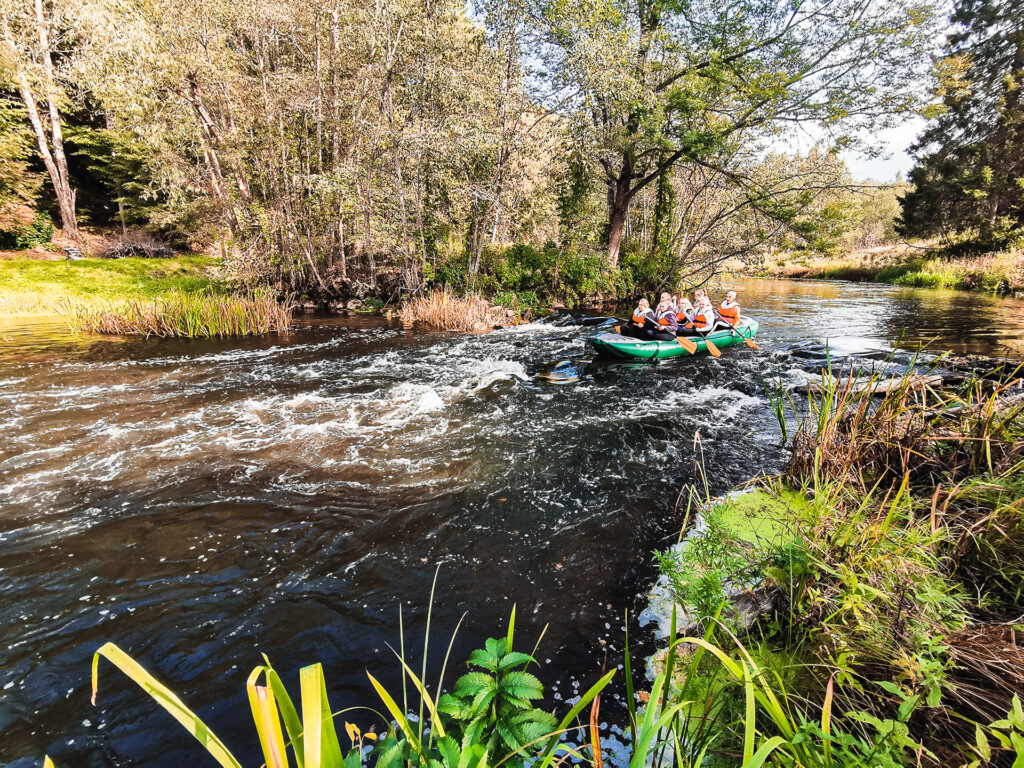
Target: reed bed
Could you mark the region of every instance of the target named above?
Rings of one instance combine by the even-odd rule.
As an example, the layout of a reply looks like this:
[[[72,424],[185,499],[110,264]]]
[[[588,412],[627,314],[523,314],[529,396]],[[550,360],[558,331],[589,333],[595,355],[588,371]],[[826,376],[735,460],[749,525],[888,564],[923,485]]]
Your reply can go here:
[[[1003,381],[972,379],[956,389],[930,386],[927,379],[911,369],[894,381],[860,376],[852,369],[842,380],[829,372],[822,373],[826,385],[818,398],[809,397],[807,416],[798,416],[799,426],[793,437],[787,472],[792,478],[809,479],[817,472],[853,483],[863,492],[878,483],[891,488],[907,477],[914,490],[933,490],[939,483],[954,484],[983,473],[1002,474],[1021,457],[1024,447],[1024,398],[1020,397],[1022,369],[1008,372]],[[782,394],[770,393],[777,415],[786,410]]]
[[[52,295],[41,291],[22,292],[8,291],[1,291],[0,296],[0,315],[46,314],[52,312]]]
[[[71,331],[104,334],[194,338],[251,335],[287,330],[291,326],[293,307],[290,301],[281,302],[272,291],[258,290],[246,295],[225,295],[209,293],[172,293],[149,302],[130,301],[101,307],[74,301],[64,301],[59,308]]]
[[[528,316],[521,309],[494,305],[478,293],[460,296],[446,289],[412,297],[403,302],[399,311],[399,317],[406,324],[420,323],[435,328],[445,330],[475,332],[490,330],[498,326],[515,325],[528,320]]]

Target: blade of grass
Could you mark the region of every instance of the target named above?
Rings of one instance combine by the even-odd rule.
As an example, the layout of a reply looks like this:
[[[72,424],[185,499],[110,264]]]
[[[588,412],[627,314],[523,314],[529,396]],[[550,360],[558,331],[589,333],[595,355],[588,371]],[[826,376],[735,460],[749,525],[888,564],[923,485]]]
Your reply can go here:
[[[106,643],[93,655],[92,674],[92,702],[95,706],[98,687],[99,658],[104,657],[138,685],[195,737],[218,763],[225,768],[241,768],[240,764],[223,743],[198,716],[189,709],[169,688],[162,684],[129,655],[113,643]]]

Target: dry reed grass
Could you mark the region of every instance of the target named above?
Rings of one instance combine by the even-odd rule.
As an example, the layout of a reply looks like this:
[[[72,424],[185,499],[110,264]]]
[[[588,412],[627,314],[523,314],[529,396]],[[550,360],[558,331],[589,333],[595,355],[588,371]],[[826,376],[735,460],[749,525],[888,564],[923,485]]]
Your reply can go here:
[[[819,403],[812,403],[812,416],[803,422],[794,437],[787,473],[798,478],[813,478],[815,471],[851,482],[864,491],[877,483],[889,488],[908,477],[913,489],[933,489],[941,483],[955,483],[983,472],[1002,473],[1013,464],[1024,450],[1019,434],[1024,427],[1024,402],[1009,403],[1001,396],[1020,385],[1020,379],[1012,378],[1002,386],[975,381],[958,395],[928,386],[918,374],[909,371],[883,394],[877,393],[881,380],[875,378],[865,388],[852,369],[844,381],[833,379]]]
[[[433,291],[429,293],[413,297],[403,302],[399,311],[399,318],[406,324],[422,323],[436,329],[472,332],[480,332],[490,330],[497,326],[515,325],[525,321],[523,314],[517,311],[494,305],[477,293],[464,296],[458,296],[446,289]]]
[[[28,292],[20,291],[0,292],[0,315],[20,315],[53,314],[53,295],[40,291],[32,291]]]
[[[107,334],[170,337],[223,337],[283,331],[290,327],[293,308],[290,302],[281,303],[271,291],[255,291],[249,295],[188,294],[173,294],[145,303],[134,301],[102,307],[70,301],[61,304],[60,312],[72,331]]]

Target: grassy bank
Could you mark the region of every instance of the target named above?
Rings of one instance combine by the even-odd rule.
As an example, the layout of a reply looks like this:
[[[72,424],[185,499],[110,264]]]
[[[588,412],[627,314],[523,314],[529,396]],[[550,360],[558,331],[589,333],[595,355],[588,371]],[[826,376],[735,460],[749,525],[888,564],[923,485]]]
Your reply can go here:
[[[79,305],[98,306],[127,301],[149,301],[173,293],[228,293],[228,287],[220,275],[220,259],[193,255],[170,259],[127,258],[123,259],[84,259],[76,261],[50,261],[31,259],[0,260],[0,314],[58,314],[62,306],[70,302]]]
[[[938,250],[928,251],[906,247],[891,246],[835,257],[783,255],[759,267],[749,270],[751,274],[770,277],[830,279],[885,283],[916,287],[936,287],[1024,295],[1024,250],[972,256],[950,256]]]
[[[764,480],[756,494],[705,506],[699,531],[659,558],[663,578],[686,633],[730,649],[733,664],[745,660],[752,683],[786,704],[790,726],[774,715],[765,736],[787,740],[794,729],[806,747],[823,738],[818,754],[805,756],[804,765],[859,765],[1024,765],[1024,717],[1017,695],[1024,691],[1024,650],[1016,644],[1024,569],[1024,405],[1019,385],[1007,389],[979,380],[936,392],[909,375],[887,393],[859,392],[853,378],[808,403],[789,444],[791,457],[783,475]],[[709,658],[676,681],[677,697],[706,701],[706,719],[689,727],[690,739],[738,754],[744,750],[744,732],[735,726],[747,715],[744,676],[724,673],[721,659]],[[672,668],[671,651],[662,654],[661,666]]]
[[[74,332],[167,337],[198,337],[250,335],[285,330],[291,325],[292,307],[267,290],[235,291],[221,275],[220,259],[197,255],[168,259],[131,258],[54,261],[27,259],[0,260],[0,315],[60,314]]]

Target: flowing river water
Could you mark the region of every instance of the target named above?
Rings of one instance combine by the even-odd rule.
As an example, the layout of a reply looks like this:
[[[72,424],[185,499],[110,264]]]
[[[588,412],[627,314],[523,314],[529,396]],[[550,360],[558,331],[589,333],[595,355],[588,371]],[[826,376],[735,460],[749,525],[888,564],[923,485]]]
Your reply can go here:
[[[248,765],[262,762],[244,693],[245,679],[264,651],[294,689],[300,665],[323,661],[334,708],[375,703],[365,672],[400,690],[394,656],[401,608],[407,647],[418,660],[432,579],[438,566],[429,667],[434,681],[452,630],[466,613],[452,652],[451,678],[470,650],[504,629],[514,603],[521,649],[529,651],[546,624],[538,655],[549,692],[564,702],[594,679],[606,657],[618,664],[626,610],[637,612],[655,576],[650,553],[671,543],[682,521],[676,498],[702,458],[713,494],[782,464],[779,430],[763,392],[762,377],[794,386],[823,365],[826,342],[835,360],[851,358],[897,368],[912,356],[890,346],[902,330],[904,346],[929,342],[931,350],[1024,358],[1024,302],[969,294],[844,283],[747,281],[739,285],[746,312],[761,320],[760,351],[731,347],[720,358],[680,358],[653,366],[594,361],[587,340],[601,329],[601,319],[563,316],[483,335],[411,332],[379,318],[303,317],[293,333],[243,340],[143,340],[69,335],[57,321],[4,321],[0,338],[0,763],[30,767],[47,752],[62,766],[209,764],[209,759],[187,733],[109,665],[101,668],[99,706],[89,705],[90,656],[101,643],[114,640],[178,692]],[[566,359],[579,363],[580,380],[557,387],[534,378],[546,365]],[[345,716],[369,726],[365,712]]]

